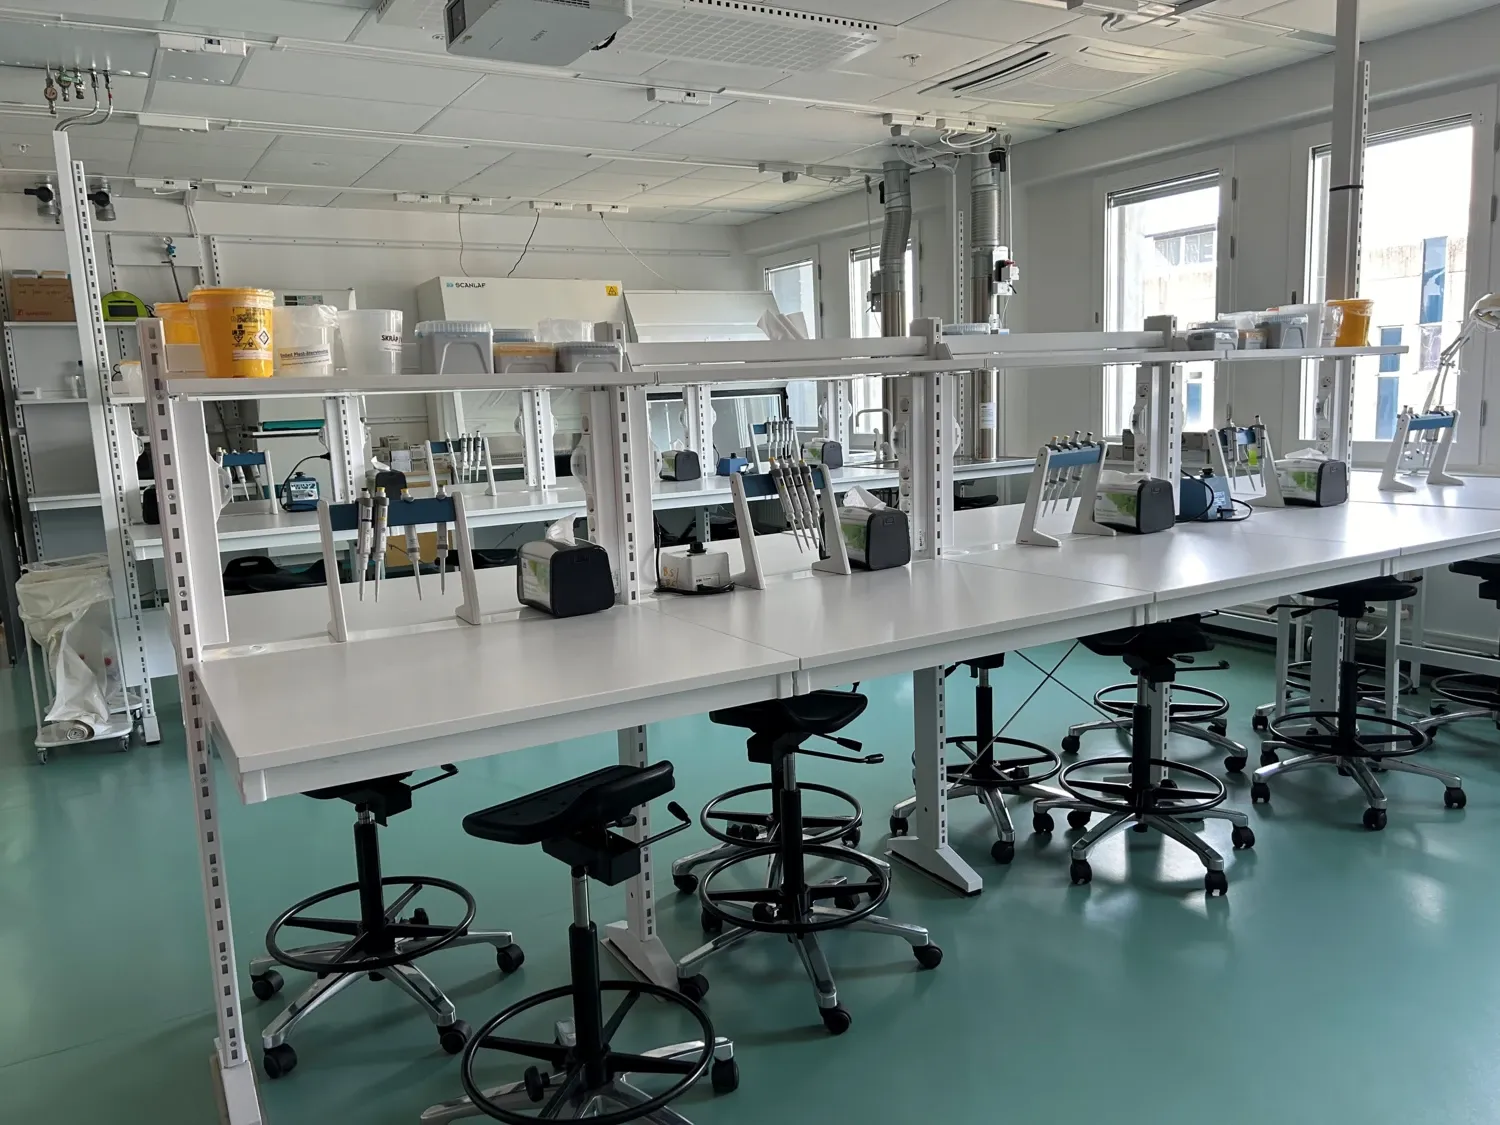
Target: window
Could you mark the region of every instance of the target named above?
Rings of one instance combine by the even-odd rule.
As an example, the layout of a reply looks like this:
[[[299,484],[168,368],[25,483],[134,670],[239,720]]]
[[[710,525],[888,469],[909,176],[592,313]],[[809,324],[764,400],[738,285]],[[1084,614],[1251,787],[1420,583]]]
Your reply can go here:
[[[1147,316],[1175,314],[1180,327],[1214,318],[1218,311],[1218,228],[1220,212],[1219,174],[1214,172],[1141,188],[1112,193],[1107,198],[1105,331],[1142,331]],[[1184,363],[1184,429],[1205,430],[1214,426],[1214,366],[1209,363]],[[1105,372],[1105,431],[1113,436],[1130,427],[1135,395],[1133,367],[1110,367]]]
[[[882,335],[880,313],[871,311],[870,293],[874,274],[879,268],[879,246],[871,246],[851,251],[849,267],[850,313],[850,335],[854,338],[872,338]],[[854,428],[857,433],[883,433],[886,427],[882,416],[877,413],[859,414],[866,410],[878,411],[882,405],[882,378],[877,376],[854,378],[852,385],[853,406],[856,413]],[[915,315],[916,274],[913,247],[909,242],[905,259],[905,270],[907,281],[903,324],[908,328]]]
[[[818,337],[818,303],[816,295],[816,268],[814,262],[810,259],[764,270],[766,287],[772,294],[781,313],[789,319],[800,313],[807,338],[814,339]]]
[[[1354,440],[1387,441],[1394,433],[1396,416],[1404,406],[1420,406],[1427,396],[1443,340],[1456,338],[1465,316],[1474,134],[1469,120],[1449,121],[1371,138],[1366,149],[1359,295],[1375,301],[1375,323],[1382,324],[1380,342],[1407,343],[1412,351],[1405,356],[1360,358],[1355,365]],[[1325,300],[1330,155],[1326,148],[1313,151],[1310,184],[1307,276],[1309,300]],[[1316,363],[1304,369],[1302,430],[1305,439],[1316,436]],[[1442,406],[1455,406],[1460,370],[1456,369]]]
[[[1403,331],[1402,327],[1382,327],[1380,331],[1380,345],[1385,346],[1398,346],[1402,343]],[[1401,356],[1396,355],[1379,356],[1379,369],[1382,374],[1399,372]]]

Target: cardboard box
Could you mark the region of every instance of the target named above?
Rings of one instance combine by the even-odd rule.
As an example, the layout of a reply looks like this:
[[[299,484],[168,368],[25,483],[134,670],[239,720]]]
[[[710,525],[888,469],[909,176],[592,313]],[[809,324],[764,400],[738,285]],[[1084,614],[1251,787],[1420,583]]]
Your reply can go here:
[[[71,282],[67,277],[47,276],[29,276],[12,274],[8,280],[9,319],[16,321],[45,322],[73,322],[75,317]]]

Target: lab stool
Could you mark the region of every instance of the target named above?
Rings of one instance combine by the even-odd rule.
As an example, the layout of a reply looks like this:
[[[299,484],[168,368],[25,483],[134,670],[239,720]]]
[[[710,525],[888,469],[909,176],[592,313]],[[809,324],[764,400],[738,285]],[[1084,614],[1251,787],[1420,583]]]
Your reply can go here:
[[[521,846],[540,843],[544,852],[571,867],[573,919],[567,934],[572,983],[528,996],[495,1015],[472,1037],[461,1061],[460,1079],[468,1097],[430,1107],[420,1117],[428,1125],[481,1115],[518,1125],[544,1120],[588,1118],[605,1125],[641,1120],[662,1125],[687,1125],[685,1119],[666,1107],[707,1073],[717,1094],[735,1090],[740,1079],[731,1041],[715,1036],[710,1020],[693,1001],[668,988],[648,983],[601,981],[598,931],[590,916],[589,878],[614,886],[640,873],[642,849],[689,826],[688,815],[673,803],[669,809],[682,823],[647,840],[635,842],[613,829],[635,823],[637,808],[674,789],[673,765],[664,761],[648,767],[611,766],[465,817],[464,831],[480,839]],[[639,1053],[622,1051],[612,1046],[629,1014],[643,997],[662,1001],[688,1015],[700,1034],[695,1040]],[[563,1001],[571,1004],[571,1019],[556,1022],[552,1041],[532,1041],[499,1035],[503,1026],[538,1008]],[[484,1050],[514,1055],[531,1061],[520,1080],[498,1088],[480,1089],[474,1066]],[[638,1075],[676,1078],[668,1088],[652,1095],[630,1080]],[[620,999],[607,1021],[602,1011],[606,992]]]
[[[1201,687],[1174,683],[1166,687],[1165,695],[1170,732],[1205,742],[1225,752],[1224,767],[1229,773],[1241,772],[1249,761],[1247,747],[1227,737],[1228,700],[1220,694]],[[1122,683],[1100,689],[1093,697],[1095,707],[1113,717],[1072,725],[1061,743],[1063,753],[1074,754],[1081,750],[1081,736],[1090,732],[1106,730],[1131,731],[1136,700],[1130,697],[1136,690],[1136,684]],[[1223,670],[1229,666],[1223,663],[1204,670]],[[1191,656],[1183,656],[1178,663],[1192,663]]]
[[[765,845],[747,848],[715,865],[699,882],[702,925],[712,938],[678,962],[679,984],[687,996],[702,997],[707,983],[696,971],[707,959],[758,932],[782,936],[795,946],[814,988],[823,1023],[832,1034],[842,1034],[852,1023],[849,1012],[839,1004],[835,983],[816,935],[841,928],[899,937],[909,943],[923,968],[937,967],[943,954],[924,928],[897,923],[875,914],[891,891],[888,865],[849,848],[809,842],[801,805],[805,787],[797,782],[795,761],[797,754],[861,764],[879,764],[882,756],[852,757],[807,750],[802,743],[817,736],[859,754],[860,743],[835,735],[863,712],[868,700],[856,692],[820,691],[712,712],[714,723],[750,730],[748,745],[751,760],[771,766],[773,804],[780,831]],[[843,876],[815,882],[807,874],[808,860],[820,860],[857,868],[864,878],[856,883]],[[723,888],[725,874],[748,864],[764,864],[765,875],[756,879],[761,885],[747,889]]]
[[[1458,722],[1473,719],[1488,719],[1500,726],[1500,678],[1480,673],[1454,673],[1435,677],[1430,684],[1431,693],[1444,701],[1432,706],[1432,716],[1417,724],[1426,732]],[[1479,597],[1500,606],[1500,555],[1451,564],[1448,568],[1451,572],[1480,578]],[[1448,703],[1457,703],[1468,709],[1453,710]]]
[[[1374,773],[1378,771],[1403,772],[1435,778],[1445,784],[1444,804],[1449,808],[1462,808],[1467,801],[1459,777],[1403,759],[1428,748],[1432,738],[1416,725],[1396,718],[1360,712],[1361,696],[1358,664],[1352,659],[1355,623],[1370,611],[1368,602],[1400,602],[1416,593],[1416,585],[1390,576],[1316,590],[1305,595],[1317,603],[1296,611],[1297,615],[1337,613],[1344,658],[1339,665],[1336,711],[1294,710],[1282,714],[1269,724],[1272,738],[1262,744],[1262,767],[1254,772],[1251,796],[1254,802],[1270,801],[1269,778],[1319,765],[1334,765],[1341,774],[1352,778],[1368,798],[1362,823],[1373,832],[1385,828],[1387,821],[1387,800]],[[1304,751],[1286,760],[1276,760],[1279,747]]]
[[[776,785],[768,783],[736,788],[719,794],[702,807],[699,818],[700,826],[716,844],[677,859],[671,866],[673,884],[683,895],[695,892],[699,885],[698,868],[742,855],[748,849],[767,845],[781,834],[781,824],[774,796]],[[857,799],[845,791],[824,785],[801,783],[801,792],[821,794],[846,811],[831,815],[803,816],[804,844],[857,848],[861,839],[862,809]],[[769,812],[729,809],[724,806],[760,793],[773,797]]]
[[[1121,656],[1137,678],[1137,694],[1131,717],[1131,756],[1097,758],[1071,764],[1062,770],[1058,781],[1068,796],[1039,800],[1034,806],[1034,831],[1045,835],[1055,830],[1051,810],[1068,808],[1070,827],[1084,829],[1096,812],[1106,816],[1073,843],[1069,878],[1075,886],[1092,882],[1092,870],[1088,858],[1097,843],[1128,826],[1143,831],[1153,828],[1193,851],[1206,866],[1205,887],[1209,896],[1228,892],[1222,855],[1184,823],[1220,818],[1232,823],[1232,844],[1237,850],[1253,847],[1255,839],[1246,814],[1222,807],[1228,793],[1223,783],[1209,772],[1166,759],[1165,748],[1171,721],[1167,707],[1179,657],[1213,649],[1195,616],[1086,637],[1081,643],[1097,654]],[[1169,774],[1183,774],[1193,787],[1185,787]]]
[[[945,676],[964,665],[977,680],[975,691],[976,734],[948,737],[947,744],[957,746],[969,758],[966,763],[946,767],[946,796],[950,799],[974,796],[984,805],[994,823],[997,839],[990,849],[993,860],[1009,864],[1015,856],[1015,829],[1005,797],[1017,793],[1030,799],[1064,795],[1041,784],[1058,775],[1063,765],[1058,753],[1032,742],[1004,737],[995,733],[991,672],[1004,667],[1004,653],[948,667]],[[911,797],[893,806],[890,823],[891,835],[906,835],[917,798]]]
[[[266,936],[267,955],[253,959],[249,967],[253,991],[264,1002],[281,990],[284,980],[273,964],[315,974],[315,982],[266,1027],[262,1036],[264,1072],[273,1080],[292,1072],[298,1057],[287,1040],[296,1025],[364,975],[396,984],[422,1008],[437,1027],[441,1047],[451,1055],[462,1051],[469,1034],[468,1024],[458,1019],[452,1002],[414,962],[438,950],[484,944],[493,945],[500,971],[509,974],[521,966],[525,955],[508,932],[470,930],[477,909],[472,895],[456,882],[425,876],[382,876],[378,828],[412,805],[412,792],[458,773],[454,766],[442,766],[442,775],[415,785],[406,783],[407,773],[311,791],[305,795],[320,800],[342,799],[356,806],[354,833],[357,880],[308,897],[283,912],[271,925]],[[447,892],[461,902],[464,916],[454,925],[431,924],[425,908],[417,907],[406,920],[399,916],[425,888]],[[306,912],[341,897],[358,894],[359,918],[349,919],[310,915]],[[338,939],[324,944],[286,949],[279,942],[286,929],[316,931]],[[400,888],[388,904],[385,891]]]

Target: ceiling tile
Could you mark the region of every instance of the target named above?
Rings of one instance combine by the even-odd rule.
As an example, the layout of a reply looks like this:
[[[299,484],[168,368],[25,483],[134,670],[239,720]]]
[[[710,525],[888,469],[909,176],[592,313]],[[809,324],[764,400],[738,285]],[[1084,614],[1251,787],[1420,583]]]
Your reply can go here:
[[[638,124],[661,127],[676,128],[690,124],[703,118],[732,103],[719,98],[714,104],[698,106],[669,103],[653,103],[639,116],[633,119]]]
[[[608,161],[593,161],[598,171],[627,176],[638,182],[643,180],[654,185],[681,177],[692,171],[695,166],[687,163],[675,162],[619,159]]]
[[[421,129],[422,134],[437,136],[486,138],[495,140],[619,150],[633,149],[669,134],[672,130],[623,122],[552,118],[519,114],[496,114],[467,109],[450,108],[442,111]]]
[[[127,20],[162,21],[170,4],[170,0],[66,0],[58,4],[16,4],[22,8],[45,8],[50,7],[63,9],[70,15],[101,15]]]
[[[449,104],[477,82],[478,76],[472,72],[286,50],[254,49],[236,84],[245,88],[287,92],[320,98],[327,95],[439,107]]]
[[[510,167],[507,162],[502,162],[453,187],[457,192],[475,195],[526,199],[545,198],[559,185],[574,177],[566,172],[538,168]]]
[[[365,14],[365,9],[297,0],[176,0],[172,18],[173,24],[197,27],[216,35],[232,35],[236,32],[292,36],[311,39],[344,40],[353,32]]]
[[[428,28],[406,27],[369,18],[348,41],[359,44],[433,53],[437,56],[447,57],[445,36],[440,28]]]
[[[1067,10],[1008,0],[947,0],[911,20],[905,28],[1012,44],[1040,36],[1054,34],[1061,28],[1078,21],[1078,16]]]
[[[433,107],[324,95],[315,98],[284,92],[157,81],[148,100],[150,111],[226,119],[356,129],[375,129],[411,132],[421,128],[433,115]]]
[[[841,142],[847,146],[860,143],[878,143],[889,139],[889,129],[877,118],[786,103],[765,104],[741,101],[725,107],[693,131],[705,128],[770,138]]]
[[[1041,119],[1046,122],[1071,127],[1089,123],[1126,112],[1125,107],[1098,100],[1051,108],[1041,115]]]
[[[725,63],[703,63],[674,59],[669,59],[652,68],[645,77],[670,85],[712,91],[725,89],[758,90],[766,88],[788,76],[786,71],[768,68],[742,66]]]
[[[48,138],[59,122],[67,118],[61,113],[56,119],[44,113],[8,114],[0,113],[0,132],[26,134],[40,140],[50,154],[52,145]],[[95,136],[119,140],[129,140],[135,135],[135,126],[128,118],[116,117],[115,119],[77,128],[85,128]]]
[[[507,169],[514,170],[520,168],[547,170],[548,174],[558,174],[558,182],[601,168],[601,161],[581,153],[541,149],[518,149],[505,159]]]
[[[577,80],[555,80],[505,75],[486,75],[453,102],[455,108],[497,113],[529,112],[550,116],[587,120],[629,122],[652,107],[642,90]]]
[[[1109,95],[1107,99],[1112,103],[1129,107],[1139,107],[1166,101],[1221,85],[1232,80],[1228,76],[1207,70],[1190,70],[1163,76]]]
[[[278,183],[339,186],[350,186],[395,149],[394,145],[375,145],[362,142],[332,141],[324,139],[282,136],[277,138],[251,169],[248,180]],[[308,141],[318,141],[315,146]]]
[[[287,192],[277,201],[286,205],[321,207],[333,205],[336,200],[349,197],[349,193],[300,189],[294,189]],[[364,200],[371,201],[382,197],[363,196]]]
[[[760,172],[754,167],[730,167],[709,165],[697,167],[684,178],[734,182],[746,184],[757,183],[766,179],[766,174]]]
[[[851,146],[846,142],[769,137],[728,132],[713,127],[714,117],[701,121],[641,146],[642,151],[669,152],[687,156],[734,159],[751,161],[774,160],[798,162],[821,161],[836,153],[847,151]]]
[[[968,37],[900,27],[895,35],[872,50],[843,65],[842,70],[912,82],[936,76],[961,67],[976,65],[992,57],[1002,57],[1006,49],[993,41],[984,41]],[[916,56],[912,62],[907,56]]]
[[[580,73],[628,77],[644,75],[654,67],[665,61],[664,57],[613,47],[602,50],[592,51],[569,68]]]
[[[394,191],[433,192],[449,191],[496,163],[498,158],[490,158],[484,154],[428,150],[428,155],[415,159],[404,156],[398,151],[380,161],[356,182],[356,186],[389,188]]]
[[[898,79],[839,71],[825,71],[790,75],[766,88],[769,93],[804,98],[810,101],[829,101],[851,103],[867,103],[903,87],[907,82]]]
[[[245,180],[267,146],[256,148],[213,146],[202,143],[178,143],[154,140],[143,135],[136,143],[130,165],[130,174],[161,178]],[[275,138],[264,135],[265,142]]]

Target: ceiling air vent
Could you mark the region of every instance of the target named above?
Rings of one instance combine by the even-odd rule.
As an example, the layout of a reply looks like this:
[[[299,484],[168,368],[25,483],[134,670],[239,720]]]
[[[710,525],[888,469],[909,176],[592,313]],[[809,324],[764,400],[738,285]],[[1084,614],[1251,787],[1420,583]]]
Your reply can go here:
[[[634,20],[619,32],[614,45],[639,53],[677,59],[768,68],[792,72],[816,71],[846,63],[877,46],[887,34],[882,26],[867,20],[797,11],[739,0],[638,0]]]
[[[998,101],[1045,106],[1066,105],[1105,95],[1203,60],[1187,56],[1176,56],[1153,48],[1136,49],[1120,45],[1106,45],[1075,37],[1060,37],[1004,59],[942,81],[922,92],[940,92],[987,101]]]

